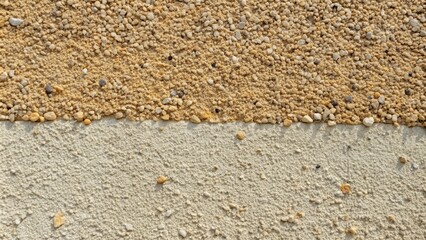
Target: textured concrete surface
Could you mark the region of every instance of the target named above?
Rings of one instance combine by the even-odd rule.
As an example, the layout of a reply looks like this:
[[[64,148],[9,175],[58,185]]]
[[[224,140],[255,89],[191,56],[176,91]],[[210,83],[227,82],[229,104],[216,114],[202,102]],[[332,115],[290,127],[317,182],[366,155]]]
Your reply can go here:
[[[422,239],[426,233],[426,171],[426,132],[424,128],[397,128],[387,125],[376,125],[371,128],[339,125],[333,128],[317,124],[298,124],[288,128],[269,125],[237,124],[200,124],[103,120],[88,126],[71,122],[58,121],[41,124],[0,122],[0,239],[177,239],[181,238],[192,239]],[[63,214],[64,224],[56,228],[53,224],[54,215]],[[161,175],[167,176],[169,180],[163,185],[156,184],[156,178]],[[341,185],[347,183],[350,187],[350,194],[342,194]],[[239,131],[244,131],[247,137],[241,141],[234,136]],[[405,164],[399,162],[399,157],[404,157],[410,161]]]

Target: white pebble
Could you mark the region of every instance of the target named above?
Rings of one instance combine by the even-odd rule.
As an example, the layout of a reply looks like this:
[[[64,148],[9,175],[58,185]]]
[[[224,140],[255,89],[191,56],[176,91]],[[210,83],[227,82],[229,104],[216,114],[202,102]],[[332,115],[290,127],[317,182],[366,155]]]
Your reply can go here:
[[[9,20],[10,25],[11,25],[16,27],[20,25],[25,21],[23,20],[18,18],[10,17]]]
[[[163,103],[164,105],[169,103],[173,100],[169,97],[166,97],[168,98],[164,98],[162,101],[162,105]]]
[[[340,54],[338,53],[333,53],[333,60],[336,61],[340,59]]]
[[[174,212],[174,210],[170,209],[166,211],[165,215],[168,219]]]
[[[186,230],[182,229],[179,229],[178,232],[181,237],[185,238],[187,235],[187,234]]]
[[[127,231],[133,231],[134,229],[133,225],[128,223],[124,223],[124,226]]]
[[[9,77],[12,78],[16,75],[15,74],[14,70],[10,70],[9,73]]]
[[[155,16],[153,12],[148,12],[147,17],[148,20],[154,20]]]
[[[419,20],[418,20],[414,18],[415,19],[412,19],[409,21],[412,28],[413,26],[413,28],[416,27],[420,26],[420,24]]]
[[[363,119],[363,124],[368,127],[371,127],[374,123],[374,118],[372,117],[367,117]]]
[[[313,117],[314,115],[314,120],[319,121],[320,121],[322,117],[320,113],[314,113]]]
[[[82,71],[84,75],[87,75],[88,73],[88,71],[85,67]]]
[[[207,82],[209,85],[213,85],[214,84],[214,80],[212,79],[208,79]]]
[[[328,121],[327,125],[328,123],[328,126],[333,127],[331,126],[336,126],[336,122],[334,121],[330,121],[332,120]]]
[[[233,56],[232,55],[231,60],[233,63],[238,63],[239,59],[235,56]]]

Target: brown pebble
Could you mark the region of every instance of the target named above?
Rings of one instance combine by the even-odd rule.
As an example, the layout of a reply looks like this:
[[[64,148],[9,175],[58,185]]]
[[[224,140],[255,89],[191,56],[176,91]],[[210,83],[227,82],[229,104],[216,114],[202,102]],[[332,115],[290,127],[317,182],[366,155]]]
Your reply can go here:
[[[239,131],[236,133],[236,137],[238,140],[242,140],[245,139],[246,135],[245,132],[241,131]]]
[[[164,184],[167,180],[168,182],[168,178],[166,176],[160,175],[157,179],[157,184]]]
[[[399,162],[403,164],[404,164],[408,163],[408,159],[404,157],[400,156],[402,157],[399,157]]]
[[[303,212],[297,212],[295,216],[297,218],[301,218],[305,216],[305,213]]]
[[[86,118],[84,121],[85,126],[86,125],[90,125],[91,124],[91,120]]]
[[[56,213],[55,214],[53,220],[53,224],[55,228],[59,228],[61,226],[65,223],[65,218],[63,213],[62,212],[58,212]]]

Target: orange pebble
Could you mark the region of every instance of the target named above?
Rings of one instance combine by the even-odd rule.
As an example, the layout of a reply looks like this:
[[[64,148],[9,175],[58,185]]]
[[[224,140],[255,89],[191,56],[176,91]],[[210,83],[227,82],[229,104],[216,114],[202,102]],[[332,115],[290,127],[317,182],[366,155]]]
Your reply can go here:
[[[89,119],[85,119],[84,122],[85,125],[90,125],[91,124],[91,120]]]
[[[341,184],[340,188],[342,192],[342,193],[347,194],[349,194],[351,190],[351,186],[347,183],[342,183],[344,184]]]

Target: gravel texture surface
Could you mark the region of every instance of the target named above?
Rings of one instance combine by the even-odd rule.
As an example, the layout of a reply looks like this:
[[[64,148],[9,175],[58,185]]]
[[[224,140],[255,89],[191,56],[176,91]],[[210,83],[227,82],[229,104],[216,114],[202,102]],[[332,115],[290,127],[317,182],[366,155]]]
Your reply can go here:
[[[91,1],[61,0],[18,1],[2,0],[0,6],[0,119],[7,120],[49,121],[44,113],[53,112],[58,119],[88,119],[92,121],[107,116],[134,119],[188,120],[194,122],[224,122],[239,121],[288,125],[294,122],[326,121],[330,126],[337,123],[360,124],[370,116],[374,121],[413,126],[426,126],[426,26],[426,8],[423,0],[399,1],[282,1],[223,0],[213,1],[194,0],[176,1],[152,0],[143,1],[129,0],[112,1],[108,0]]]
[[[86,126],[69,121],[58,121],[42,124],[19,122],[0,122],[0,239],[315,239],[423,239],[426,233],[426,158],[426,130],[421,128],[396,127],[380,124],[371,127],[338,125],[332,129],[323,124],[293,124],[289,129],[274,125],[234,124],[202,124],[159,122],[135,122],[106,119]]]

